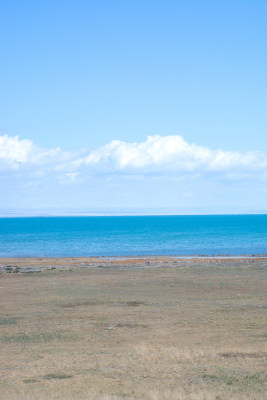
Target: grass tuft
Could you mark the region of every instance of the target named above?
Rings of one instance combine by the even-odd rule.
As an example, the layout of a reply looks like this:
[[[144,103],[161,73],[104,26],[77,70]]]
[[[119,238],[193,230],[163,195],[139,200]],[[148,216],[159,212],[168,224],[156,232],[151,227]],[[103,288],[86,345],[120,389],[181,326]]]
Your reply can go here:
[[[73,375],[61,374],[50,373],[50,374],[45,375],[44,374],[43,379],[51,380],[58,379],[67,379],[72,378]]]
[[[38,333],[29,335],[25,334],[7,335],[0,337],[0,341],[4,343],[42,343],[49,342],[53,340],[62,339],[63,335],[59,333],[48,333],[44,332],[42,333]]]
[[[6,325],[15,324],[17,323],[17,319],[15,318],[8,318],[4,319],[0,319],[0,325]]]

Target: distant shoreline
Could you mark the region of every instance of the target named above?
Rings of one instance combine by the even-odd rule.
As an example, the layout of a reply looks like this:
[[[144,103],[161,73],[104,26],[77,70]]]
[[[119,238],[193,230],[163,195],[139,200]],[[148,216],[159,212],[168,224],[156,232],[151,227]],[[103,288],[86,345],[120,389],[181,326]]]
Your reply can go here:
[[[208,216],[248,216],[267,215],[267,211],[259,211],[255,212],[210,212],[212,213],[205,212],[201,213],[197,212],[187,213],[180,213],[164,212],[160,213],[148,212],[140,213],[124,212],[118,213],[120,212],[94,213],[81,212],[73,213],[36,213],[31,214],[29,213],[0,213],[0,218],[6,219],[19,218],[50,218],[81,217],[164,217],[164,216],[168,217],[172,216],[183,217],[199,216],[203,217]]]

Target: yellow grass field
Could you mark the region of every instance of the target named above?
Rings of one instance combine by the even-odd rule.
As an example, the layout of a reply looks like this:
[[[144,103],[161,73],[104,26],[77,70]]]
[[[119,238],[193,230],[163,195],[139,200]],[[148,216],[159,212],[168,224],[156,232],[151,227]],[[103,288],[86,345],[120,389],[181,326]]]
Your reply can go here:
[[[213,260],[177,260],[152,258],[151,260],[63,259],[0,259],[0,400],[168,400],[267,400],[266,373],[267,348],[266,285],[267,259]]]

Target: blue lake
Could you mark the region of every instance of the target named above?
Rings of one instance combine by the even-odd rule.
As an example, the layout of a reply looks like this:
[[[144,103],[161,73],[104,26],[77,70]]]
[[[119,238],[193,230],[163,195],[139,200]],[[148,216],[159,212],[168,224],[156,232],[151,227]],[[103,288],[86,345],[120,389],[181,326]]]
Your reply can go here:
[[[116,256],[139,255],[238,255],[267,254],[267,215],[200,215],[198,216],[132,216],[74,217],[34,217],[0,218],[0,256],[52,256],[58,257],[63,256]]]

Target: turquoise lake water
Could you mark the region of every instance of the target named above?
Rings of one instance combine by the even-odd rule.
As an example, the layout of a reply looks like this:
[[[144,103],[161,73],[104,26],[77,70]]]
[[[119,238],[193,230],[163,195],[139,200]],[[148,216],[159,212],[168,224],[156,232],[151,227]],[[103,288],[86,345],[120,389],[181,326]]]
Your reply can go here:
[[[139,255],[238,255],[267,254],[267,215],[214,215],[202,216],[130,216],[80,217],[48,217],[0,218],[0,256],[35,256],[39,257],[50,256],[58,257],[63,256],[116,256]]]

